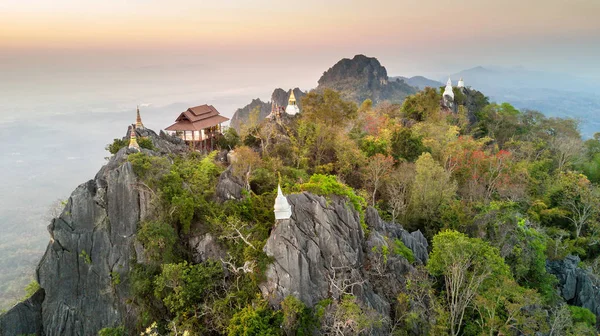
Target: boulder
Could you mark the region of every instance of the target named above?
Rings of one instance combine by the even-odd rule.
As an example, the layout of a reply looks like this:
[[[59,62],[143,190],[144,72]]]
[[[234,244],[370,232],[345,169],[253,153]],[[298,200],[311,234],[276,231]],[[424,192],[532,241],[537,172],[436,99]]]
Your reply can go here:
[[[217,201],[222,202],[229,200],[240,200],[243,198],[244,184],[240,179],[233,175],[231,166],[223,172],[220,176],[216,188],[215,194]]]

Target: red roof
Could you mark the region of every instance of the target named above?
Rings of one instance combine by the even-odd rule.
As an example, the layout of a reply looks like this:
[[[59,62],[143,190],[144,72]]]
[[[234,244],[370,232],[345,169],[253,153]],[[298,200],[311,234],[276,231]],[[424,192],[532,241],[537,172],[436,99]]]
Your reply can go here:
[[[205,105],[207,104],[189,108],[184,112],[179,115],[174,124],[166,128],[166,130],[173,131],[199,131],[206,128],[215,126],[230,119],[220,115],[220,113],[211,105]]]

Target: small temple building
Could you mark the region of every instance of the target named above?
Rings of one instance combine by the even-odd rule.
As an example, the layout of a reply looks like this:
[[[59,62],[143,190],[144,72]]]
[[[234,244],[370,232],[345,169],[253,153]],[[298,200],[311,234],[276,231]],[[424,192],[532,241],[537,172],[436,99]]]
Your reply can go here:
[[[221,124],[229,120],[229,118],[220,115],[219,111],[211,105],[204,104],[199,106],[189,108],[178,116],[174,124],[166,128],[165,130],[182,139],[196,149],[206,151],[214,149],[214,142],[216,137],[222,134],[222,128]]]

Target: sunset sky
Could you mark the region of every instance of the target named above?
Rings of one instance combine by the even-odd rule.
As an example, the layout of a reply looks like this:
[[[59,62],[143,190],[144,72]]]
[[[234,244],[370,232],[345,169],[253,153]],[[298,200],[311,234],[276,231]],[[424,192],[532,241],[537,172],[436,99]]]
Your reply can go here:
[[[600,0],[513,0],[493,1],[481,0],[435,1],[431,0],[315,1],[226,0],[216,1],[178,0],[109,0],[99,1],[65,0],[1,0],[0,7],[0,69],[36,66],[42,69],[50,65],[101,67],[200,62],[225,62],[238,65],[293,64],[301,61],[320,69],[338,59],[360,53],[378,57],[391,73],[409,75],[455,71],[479,65],[525,66],[529,68],[575,73],[586,76],[600,77],[600,19]]]

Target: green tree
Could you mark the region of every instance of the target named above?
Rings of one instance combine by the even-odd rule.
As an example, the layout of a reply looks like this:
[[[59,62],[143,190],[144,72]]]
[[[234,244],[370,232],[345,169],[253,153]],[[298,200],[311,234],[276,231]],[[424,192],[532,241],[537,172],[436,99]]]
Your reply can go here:
[[[459,335],[467,309],[473,302],[482,289],[489,289],[499,285],[499,280],[510,275],[510,270],[500,255],[498,250],[480,239],[470,238],[460,232],[447,230],[439,233],[433,237],[433,246],[427,268],[432,275],[443,277],[445,286],[446,303],[449,310],[450,327],[452,335]]]
[[[142,223],[138,233],[137,238],[142,244],[144,246],[145,254],[150,260],[157,263],[171,262],[175,259],[174,248],[177,238],[177,234],[175,230],[171,225],[158,221],[147,221]]]
[[[319,123],[322,123],[330,127],[343,127],[348,124],[348,122],[357,117],[357,107],[355,103],[343,100],[338,92],[330,89],[326,89],[321,93],[312,91],[302,98],[302,108],[303,106],[302,116],[308,120]]]
[[[404,115],[409,118],[413,119],[417,121],[422,121],[430,119],[437,119],[440,114],[440,108],[441,94],[435,89],[428,87],[414,95],[409,96],[405,99],[401,109]]]
[[[392,135],[391,146],[392,156],[397,160],[403,159],[413,163],[423,152],[427,151],[427,148],[424,146],[420,137],[414,136],[411,129],[406,127],[402,127],[395,131]]]
[[[446,172],[443,167],[436,162],[429,153],[423,153],[415,163],[415,180],[412,186],[411,197],[411,204],[412,210],[415,216],[430,220],[437,216],[441,207],[449,202],[455,197],[457,187],[455,182],[451,180],[450,173]]]

